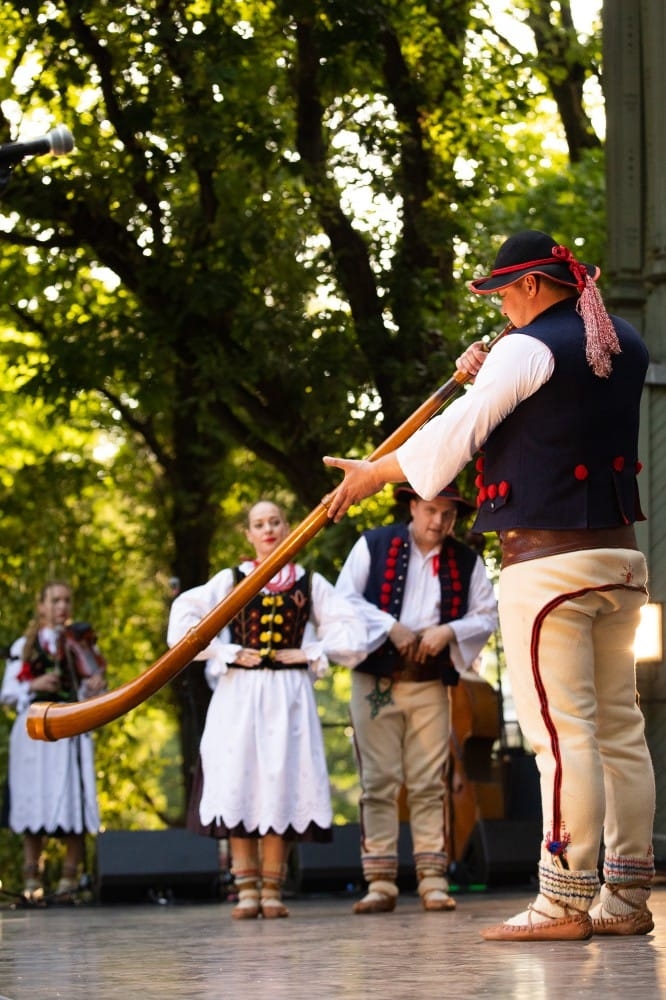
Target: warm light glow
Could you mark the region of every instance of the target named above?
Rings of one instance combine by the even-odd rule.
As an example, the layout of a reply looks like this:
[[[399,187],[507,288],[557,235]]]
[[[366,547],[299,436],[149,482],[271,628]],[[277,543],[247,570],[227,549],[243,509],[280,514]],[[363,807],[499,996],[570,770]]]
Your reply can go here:
[[[637,662],[657,662],[662,660],[662,604],[648,603],[641,610],[641,620],[636,635],[634,647]]]

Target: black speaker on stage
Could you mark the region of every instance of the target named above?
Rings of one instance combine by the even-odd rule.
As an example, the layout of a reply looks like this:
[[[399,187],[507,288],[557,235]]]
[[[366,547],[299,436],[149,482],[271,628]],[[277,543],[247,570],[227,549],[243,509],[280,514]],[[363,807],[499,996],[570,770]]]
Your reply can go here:
[[[478,821],[471,834],[456,872],[459,883],[491,885],[495,884],[528,883],[536,877],[542,837],[541,823],[537,820],[492,819]]]
[[[333,842],[323,844],[310,842],[297,843],[292,853],[290,868],[294,888],[300,892],[334,892],[355,891],[364,886],[361,861],[361,832],[359,823],[333,826]],[[413,889],[416,883],[413,861],[411,835],[408,823],[400,823],[398,848],[398,883],[402,889]]]
[[[100,902],[153,900],[159,901],[176,897],[187,899],[213,898],[219,894],[220,876],[217,839],[196,835],[187,829],[177,828],[151,831],[106,831],[98,835],[96,845],[96,894]]]
[[[532,820],[541,821],[540,780],[535,756],[521,748],[505,748],[500,755],[506,801],[505,818],[509,820]]]

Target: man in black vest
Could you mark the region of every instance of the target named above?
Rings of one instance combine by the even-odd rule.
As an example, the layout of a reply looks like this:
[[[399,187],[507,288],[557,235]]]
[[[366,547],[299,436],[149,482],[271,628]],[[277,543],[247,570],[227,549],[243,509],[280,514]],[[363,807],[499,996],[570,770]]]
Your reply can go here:
[[[654,875],[652,836],[655,807],[655,781],[636,693],[633,645],[641,607],[646,601],[647,562],[637,546],[632,523],[642,518],[637,487],[640,398],[649,360],[641,335],[626,322],[607,313],[596,286],[599,268],[582,262],[546,233],[529,229],[507,239],[499,250],[491,274],[471,282],[474,293],[497,294],[513,328],[486,354],[481,344],[471,345],[457,361],[458,368],[475,377],[474,386],[399,448],[373,462],[324,459],[345,472],[345,479],[327,502],[331,518],[338,521],[348,506],[390,482],[408,481],[423,497],[433,496],[478,450],[479,511],[474,530],[498,532],[502,547],[499,611],[511,685],[522,730],[535,751],[540,775],[544,830],[538,870],[539,894],[527,910],[481,933],[489,941],[584,940],[593,935],[641,935],[654,928],[647,904]],[[604,882],[599,892],[598,859],[603,834]]]
[[[409,814],[419,894],[426,911],[454,910],[455,902],[448,894],[444,804],[446,767],[450,737],[450,712],[448,686],[458,684],[459,671],[471,666],[498,622],[494,592],[479,554],[452,536],[459,509],[467,514],[472,507],[461,497],[454,482],[429,501],[419,498],[409,486],[398,489],[395,498],[409,503],[410,522],[387,525],[364,533],[349,553],[335,589],[351,603],[367,627],[369,655],[353,671],[351,712],[362,787],[361,807],[362,865],[369,892],[353,906],[356,914],[392,912],[397,901],[398,839],[399,826],[398,795],[404,783]]]

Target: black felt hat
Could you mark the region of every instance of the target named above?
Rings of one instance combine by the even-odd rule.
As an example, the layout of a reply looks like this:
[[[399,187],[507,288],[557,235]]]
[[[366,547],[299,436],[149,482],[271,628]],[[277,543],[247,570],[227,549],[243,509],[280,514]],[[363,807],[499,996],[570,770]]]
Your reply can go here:
[[[437,496],[455,501],[458,507],[458,511],[461,516],[476,510],[475,505],[462,497],[454,480],[453,482],[439,492]],[[423,499],[409,484],[400,484],[395,487],[394,496],[397,502],[402,502],[407,503],[414,499]]]
[[[551,236],[539,230],[525,230],[510,237],[502,245],[497,254],[491,274],[474,280],[470,284],[470,289],[479,294],[489,294],[512,284],[529,274],[541,274],[562,285],[575,288],[582,293],[587,275],[595,282],[601,273],[597,266],[577,261],[567,248],[558,244]]]

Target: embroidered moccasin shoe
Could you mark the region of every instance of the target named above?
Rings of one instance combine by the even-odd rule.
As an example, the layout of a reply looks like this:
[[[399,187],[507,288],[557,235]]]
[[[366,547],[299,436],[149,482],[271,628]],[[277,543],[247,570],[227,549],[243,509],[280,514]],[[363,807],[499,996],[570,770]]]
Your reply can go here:
[[[352,908],[352,912],[356,914],[371,914],[391,912],[395,909],[397,897],[381,892],[373,891],[368,893],[360,900],[355,903]]]
[[[289,909],[282,903],[281,899],[269,897],[270,898],[262,898],[261,903],[261,912],[264,919],[285,918],[289,916]]]
[[[233,909],[231,915],[234,920],[256,919],[259,915],[260,911],[259,898],[259,891],[255,888],[245,888],[240,890],[239,895],[239,901]]]
[[[650,933],[654,928],[654,921],[650,910],[644,905],[630,913],[622,915],[613,915],[602,912],[592,919],[593,933],[597,935],[614,935],[619,936],[642,935]]]
[[[647,905],[649,886],[644,883],[606,883],[601,887],[600,900],[590,911],[594,935],[626,936],[647,934],[654,929],[653,917]]]
[[[507,922],[484,929],[480,935],[487,941],[523,941],[588,940],[593,934],[592,920],[587,912],[581,912],[569,907],[562,907],[562,916],[553,916],[538,909],[531,903],[525,914],[526,921]]]
[[[437,889],[433,889],[423,895],[422,900],[423,909],[430,912],[443,911],[453,911],[456,907],[456,901],[452,898],[443,890]]]
[[[258,903],[255,905],[245,905],[237,904],[232,911],[231,915],[233,920],[240,920],[255,919],[259,916],[260,910]]]

